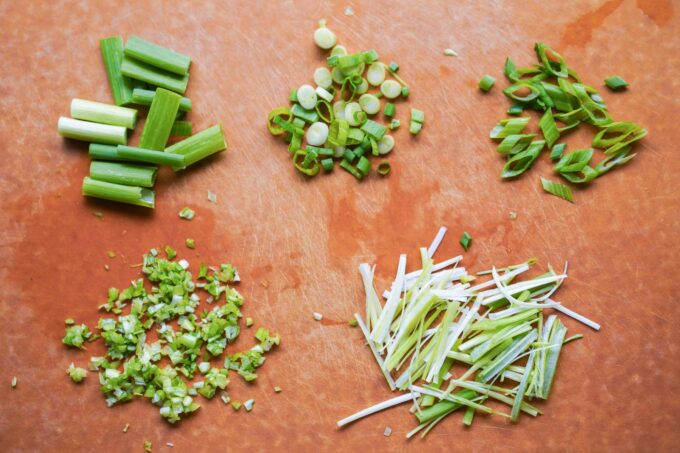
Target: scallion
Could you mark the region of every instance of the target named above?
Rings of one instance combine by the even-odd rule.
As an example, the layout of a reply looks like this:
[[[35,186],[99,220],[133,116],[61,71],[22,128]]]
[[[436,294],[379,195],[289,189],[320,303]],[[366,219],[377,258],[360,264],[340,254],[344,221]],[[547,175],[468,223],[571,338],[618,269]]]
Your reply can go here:
[[[127,132],[125,127],[102,124],[85,121],[64,117],[60,117],[58,123],[58,132],[62,137],[91,142],[116,145],[120,144],[124,146],[127,142]]]
[[[128,39],[124,51],[125,55],[133,58],[137,60],[176,74],[183,76],[188,74],[191,59],[187,56],[142,39],[132,34]]]
[[[613,91],[617,91],[622,90],[628,87],[629,85],[621,76],[616,75],[608,78],[604,81],[606,86]]]
[[[134,88],[132,92],[132,102],[139,105],[149,106],[152,104],[154,97],[156,93],[156,90],[150,90],[139,88]],[[190,99],[183,96],[180,101],[178,110],[181,112],[190,112],[192,109],[192,103]]]
[[[124,76],[176,92],[183,95],[186,90],[189,78],[188,75],[180,75],[166,71],[135,59],[124,56],[122,61],[121,72]]]
[[[181,97],[177,94],[162,88],[158,88],[153,98],[140,140],[139,147],[151,150],[162,151],[165,147],[170,136],[177,114]]]
[[[113,99],[116,105],[126,105],[132,103],[133,84],[132,80],[122,75],[121,66],[124,52],[123,47],[123,40],[119,35],[99,40],[100,49]]]
[[[185,156],[153,150],[119,145],[117,149],[117,152],[120,157],[130,161],[149,163],[153,164],[170,166],[174,169],[180,169],[186,167]]]
[[[481,91],[487,92],[491,90],[491,89],[494,85],[496,81],[497,80],[493,77],[489,75],[485,75],[480,79],[479,83],[479,87]]]
[[[112,162],[92,161],[90,165],[90,177],[97,180],[124,185],[146,187],[148,188],[153,187],[156,176],[157,168],[152,166],[145,166],[122,163]]]
[[[137,110],[134,109],[74,98],[71,102],[71,118],[116,126],[121,126],[130,129],[134,129],[137,121]]]
[[[573,203],[573,195],[571,189],[563,184],[555,182],[545,178],[541,177],[541,181],[542,185],[544,191],[556,196],[565,200]]]
[[[176,166],[172,168],[176,170],[193,164],[209,156],[226,149],[227,145],[221,125],[215,125],[181,141],[172,145],[164,150],[166,154],[175,154],[184,156],[184,166]]]
[[[154,192],[146,188],[140,187],[129,186],[96,180],[89,177],[84,177],[82,187],[82,192],[84,196],[99,198],[135,205],[151,208],[154,208]]]

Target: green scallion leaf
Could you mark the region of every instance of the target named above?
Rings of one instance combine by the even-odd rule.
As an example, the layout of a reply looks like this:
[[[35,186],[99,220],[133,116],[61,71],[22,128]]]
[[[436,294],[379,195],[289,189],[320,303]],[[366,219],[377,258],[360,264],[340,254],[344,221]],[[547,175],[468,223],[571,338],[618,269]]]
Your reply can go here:
[[[140,187],[129,186],[96,180],[86,176],[83,180],[82,191],[83,195],[86,196],[110,200],[130,204],[151,208],[154,208],[154,192],[148,189]]]
[[[573,203],[573,195],[571,189],[567,186],[560,183],[555,182],[545,178],[541,177],[541,181],[542,185],[544,191],[554,195],[565,200]]]
[[[170,136],[179,137],[177,136],[187,137],[192,135],[193,131],[192,123],[188,121],[175,121],[172,126],[170,133]]]
[[[511,135],[516,135],[521,133],[529,122],[530,117],[522,117],[518,118],[513,118],[501,120],[491,131],[489,135],[491,139],[503,139]]]
[[[188,75],[180,75],[166,71],[135,59],[124,56],[122,61],[121,72],[124,76],[156,86],[170,90],[183,95],[186,90],[188,82]]]
[[[459,242],[466,252],[469,248],[470,247],[472,242],[472,238],[469,234],[469,233],[465,231],[461,236],[459,240]]]
[[[536,134],[513,134],[505,137],[497,147],[497,151],[501,154],[505,155],[508,154],[514,154],[518,153],[526,148],[532,141],[536,136]]]
[[[539,122],[539,127],[542,132],[546,142],[548,148],[551,148],[555,142],[559,139],[560,134],[554,119],[553,116],[552,111],[547,109]]]
[[[560,173],[579,172],[589,163],[593,155],[593,149],[589,148],[587,149],[579,149],[565,155],[557,162],[553,168],[554,172]]]
[[[71,117],[75,119],[116,126],[121,126],[130,129],[134,129],[137,121],[137,110],[129,108],[80,99],[74,98],[71,102]]]
[[[92,179],[131,186],[137,186],[150,188],[154,185],[157,171],[157,167],[114,162],[92,161],[90,167],[90,176]]]
[[[126,127],[109,125],[63,117],[60,117],[58,123],[58,132],[62,137],[91,142],[105,144],[117,145],[119,144],[123,145],[127,143],[127,132]]]
[[[395,109],[395,104],[388,102],[386,102],[384,108],[384,115],[390,118],[394,116],[396,108]]]
[[[152,102],[144,127],[140,140],[139,147],[146,149],[160,151],[164,149],[169,138],[176,118],[181,98],[179,95],[163,88],[158,88]]]
[[[628,87],[629,85],[621,76],[616,75],[608,78],[604,80],[606,86],[613,91],[617,91],[622,90]]]
[[[132,80],[124,76],[121,71],[121,67],[123,56],[123,41],[121,36],[113,36],[99,41],[100,49],[113,99],[116,105],[126,105],[132,103],[133,84]]]
[[[523,173],[531,167],[539,155],[545,145],[545,141],[533,141],[525,150],[511,156],[503,168],[501,176],[505,179],[517,177]]]
[[[561,159],[563,155],[566,148],[566,144],[564,143],[560,143],[554,145],[551,150],[550,157],[551,160],[556,161]]]
[[[126,159],[120,156],[117,150],[117,146],[113,145],[107,145],[95,143],[91,143],[89,146],[89,152],[88,150],[89,157],[93,160],[121,161],[125,161]]]
[[[159,68],[182,76],[187,75],[191,61],[189,57],[166,48],[142,39],[132,34],[128,39],[124,51],[125,55]]]

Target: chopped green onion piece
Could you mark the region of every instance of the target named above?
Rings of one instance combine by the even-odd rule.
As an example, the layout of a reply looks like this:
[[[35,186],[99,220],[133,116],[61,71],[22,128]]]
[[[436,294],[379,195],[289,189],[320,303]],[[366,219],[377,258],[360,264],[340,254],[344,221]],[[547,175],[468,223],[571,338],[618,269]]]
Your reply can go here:
[[[363,156],[361,156],[358,161],[356,167],[359,172],[364,176],[367,176],[370,171],[371,167],[371,165],[370,161]]]
[[[560,135],[553,117],[552,111],[549,109],[547,109],[539,122],[539,127],[543,134],[548,148],[551,148],[555,142],[556,142]]]
[[[410,89],[408,86],[404,86],[401,90],[401,96],[404,98],[408,98],[410,94]]]
[[[175,249],[168,245],[167,244],[164,248],[164,250],[168,259],[169,260],[170,260],[174,259],[177,255],[177,253]]]
[[[565,200],[573,203],[573,195],[571,189],[567,186],[560,183],[555,182],[545,178],[541,177],[541,181],[542,185],[544,191],[554,195]]]
[[[334,150],[330,148],[326,148],[308,145],[305,150],[312,150],[317,153],[317,155],[321,156],[332,157],[334,156]]]
[[[191,59],[187,56],[144,40],[132,34],[128,39],[124,50],[125,55],[178,75],[184,75],[188,74]]]
[[[83,195],[87,196],[136,205],[150,208],[154,208],[154,192],[148,189],[141,187],[128,186],[101,181],[96,180],[86,176],[83,180],[82,191]]]
[[[235,411],[239,411],[242,406],[242,404],[240,402],[234,401],[230,403],[232,404],[231,405],[234,410]]]
[[[247,327],[251,327],[252,326],[254,322],[252,318],[251,317],[247,317],[246,320],[246,325]]]
[[[387,67],[389,72],[392,73],[397,73],[399,69],[399,65],[395,62],[391,62]]]
[[[324,159],[320,162],[322,167],[324,171],[329,172],[333,170],[334,166],[334,160],[331,158],[327,158],[329,159]]]
[[[152,451],[152,442],[148,440],[145,440],[144,443],[143,447],[145,452],[151,453]]]
[[[522,105],[520,104],[513,104],[512,106],[508,108],[507,113],[509,115],[514,115],[512,116],[520,115],[523,113],[524,109]]]
[[[461,236],[459,241],[465,251],[469,251],[468,250],[472,242],[472,237],[466,232],[464,232]]]
[[[294,167],[299,171],[307,176],[313,177],[318,173],[320,169],[320,165],[317,159],[317,154],[313,152],[307,153],[309,152],[303,150],[299,150],[295,152],[293,159]],[[300,161],[301,157],[302,159],[301,163]]]
[[[512,135],[520,134],[524,129],[528,123],[531,117],[521,117],[519,118],[513,118],[501,120],[491,131],[489,135],[491,139],[502,139]]]
[[[121,66],[124,52],[123,47],[123,39],[119,35],[99,40],[100,49],[113,99],[116,105],[126,105],[132,103],[132,96],[133,84],[132,80],[122,75],[121,70]]]
[[[424,124],[425,120],[425,115],[423,111],[416,109],[412,108],[411,110],[411,114],[410,121],[422,124]]]
[[[523,81],[519,81],[503,90],[503,93],[508,97],[512,99],[521,104],[528,103],[538,98],[540,92],[536,85],[530,82]],[[524,89],[528,89],[530,91],[528,95],[522,96],[515,94],[517,92]]]
[[[493,77],[489,75],[484,75],[480,81],[479,82],[479,87],[482,91],[486,92],[490,91],[493,86],[494,86],[496,79]]]
[[[175,121],[172,126],[170,133],[170,136],[182,136],[186,137],[191,136],[193,132],[192,123],[188,121]]]
[[[281,127],[275,127],[278,123],[274,120],[282,121],[288,124],[292,118],[292,114],[290,110],[286,107],[280,107],[273,110],[269,113],[268,120],[268,129],[272,135],[281,135],[286,131]]]
[[[401,122],[397,119],[393,119],[390,124],[389,128],[391,129],[389,130],[395,130],[400,127]]]
[[[66,371],[66,372],[74,383],[80,383],[86,378],[87,374],[87,370],[83,369],[84,368],[75,367],[72,362]]]
[[[183,95],[186,90],[188,82],[188,75],[180,75],[166,71],[135,59],[124,56],[121,67],[121,72],[124,76],[176,92]]]
[[[566,144],[564,143],[558,143],[560,144],[555,144],[552,148],[550,156],[550,159],[554,161],[561,159],[563,155],[566,148]]]
[[[384,111],[384,115],[391,118],[392,117],[394,116],[395,112],[395,105],[392,103],[389,102],[385,103]]]
[[[568,69],[565,61],[563,57],[545,44],[539,42],[535,44],[535,50],[539,59],[543,63],[542,70],[551,75],[560,78],[568,77]]]
[[[593,180],[599,176],[599,172],[591,167],[586,165],[581,170],[574,172],[561,172],[560,175],[572,183],[577,184],[583,183],[587,183]]]
[[[75,322],[72,318],[69,318],[65,319],[65,324],[68,325],[74,325],[75,323]]]
[[[345,146],[347,141],[347,137],[349,132],[349,123],[345,120],[337,118],[331,123],[329,130],[328,142],[334,146]]]
[[[248,412],[252,411],[254,404],[254,399],[249,399],[243,403],[243,406],[247,412]]]
[[[409,132],[413,135],[417,135],[421,130],[423,125],[422,123],[412,122],[411,121],[409,128]]]
[[[150,163],[160,165],[167,165],[176,168],[182,168],[186,165],[184,156],[161,151],[118,145],[117,151],[119,156],[127,160]]]
[[[140,140],[139,147],[146,149],[160,151],[164,149],[172,130],[178,110],[181,96],[166,89],[158,88],[154,97],[144,127]]]
[[[630,85],[621,77],[616,75],[608,78],[604,81],[607,87],[613,91],[623,90]]]
[[[520,79],[520,75],[517,70],[516,66],[510,58],[506,58],[504,66],[504,74],[509,81],[514,82],[518,81]]]
[[[351,165],[351,163],[344,159],[340,162],[340,167],[348,172],[353,175],[356,179],[361,180],[363,177],[362,173],[357,170],[356,168]]]
[[[126,159],[120,156],[117,150],[117,146],[113,145],[108,145],[93,143],[89,144],[89,149],[88,153],[90,158],[94,160],[122,161],[125,161]]]
[[[616,154],[611,155],[599,162],[596,166],[594,170],[600,175],[607,173],[610,170],[617,166],[623,165],[635,157],[636,154],[629,154],[631,150],[630,145],[618,151]]]
[[[121,126],[130,129],[134,129],[137,121],[137,110],[134,109],[74,98],[71,102],[71,116],[75,119],[116,126]]]
[[[91,142],[114,145],[127,143],[127,132],[125,127],[102,124],[85,121],[64,117],[60,117],[58,123],[58,132],[62,137]]]
[[[382,139],[387,129],[386,127],[372,120],[368,120],[361,126],[361,130],[365,132],[368,135],[376,140]]]
[[[554,171],[558,173],[577,172],[582,170],[591,161],[593,154],[593,149],[590,148],[586,149],[579,149],[565,155],[557,162],[553,168]]]
[[[192,220],[195,216],[195,211],[188,207],[184,207],[179,213],[179,217],[186,220]]]
[[[519,176],[531,167],[539,155],[545,145],[545,141],[533,141],[525,150],[511,156],[503,168],[501,176],[506,179]]]
[[[90,177],[97,180],[126,185],[130,186],[153,187],[156,178],[157,168],[152,166],[145,166],[122,163],[112,162],[92,161],[90,167]]]
[[[497,151],[501,154],[515,154],[525,149],[531,142],[536,136],[536,134],[515,134],[513,135],[509,135],[503,139],[497,148]]]
[[[377,170],[377,172],[379,175],[384,177],[388,175],[391,171],[391,166],[389,162],[382,162],[378,165]]]
[[[139,105],[150,106],[152,103],[156,93],[156,90],[150,90],[139,88],[135,88],[132,92],[132,102]],[[181,112],[188,112],[192,110],[192,103],[190,99],[185,97],[182,97],[179,104],[178,110]]]
[[[129,423],[126,423],[124,426],[122,431],[125,433],[127,433],[129,429],[130,425]]]
[[[315,110],[308,110],[304,108],[299,104],[293,104],[290,110],[293,116],[303,119],[305,122],[310,123],[319,122],[319,113]],[[313,104],[316,105],[316,102]]]
[[[184,165],[189,166],[211,155],[226,149],[227,146],[221,125],[215,125],[181,141],[172,145],[165,149],[165,153],[183,155],[185,160]],[[183,168],[182,166],[173,167],[175,170]]]
[[[195,240],[190,238],[188,238],[185,240],[185,244],[187,248],[191,249],[195,249]]]
[[[402,95],[403,97],[402,87],[399,83],[393,80],[385,80],[380,86],[380,91],[386,98],[390,99],[394,99]]]
[[[274,387],[274,392],[276,393],[280,393],[282,391],[281,387],[277,386]]]
[[[356,154],[350,149],[346,149],[343,155],[344,162],[345,161],[349,163],[353,163],[351,162],[356,158]]]
[[[13,376],[11,382],[11,388],[13,389],[17,387],[18,382],[18,378],[15,376]]]

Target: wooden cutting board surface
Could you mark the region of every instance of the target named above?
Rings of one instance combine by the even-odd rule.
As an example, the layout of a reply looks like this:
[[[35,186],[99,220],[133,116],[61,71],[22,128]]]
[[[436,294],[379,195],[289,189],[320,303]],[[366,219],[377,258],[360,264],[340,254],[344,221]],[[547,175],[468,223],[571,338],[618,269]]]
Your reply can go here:
[[[0,346],[0,439],[2,451],[140,451],[146,438],[161,452],[172,441],[175,451],[324,451],[452,449],[456,451],[672,451],[680,442],[679,303],[680,172],[678,112],[680,108],[680,4],[674,1],[628,0],[553,2],[354,1],[350,2],[280,1],[230,2],[1,2],[0,158]],[[339,431],[335,421],[391,396],[358,330],[345,324],[364,305],[358,263],[377,263],[378,286],[387,285],[400,253],[409,252],[410,267],[416,266],[418,246],[427,246],[441,224],[450,231],[437,257],[442,259],[462,252],[456,240],[465,229],[475,238],[463,264],[473,271],[538,257],[540,266],[570,264],[570,277],[557,296],[566,305],[602,323],[600,333],[567,319],[569,331],[586,337],[564,348],[551,400],[539,404],[543,417],[523,417],[515,426],[498,417],[478,416],[471,428],[462,427],[460,414],[449,417],[424,440],[403,438],[416,422],[403,405]],[[73,385],[64,372],[71,362],[84,366],[90,354],[102,354],[101,344],[90,345],[86,353],[68,350],[60,344],[67,316],[94,326],[108,286],[124,286],[140,272],[132,267],[150,247],[172,244],[194,264],[232,262],[240,271],[245,314],[282,334],[282,346],[268,358],[253,386],[234,378],[229,391],[235,399],[255,398],[253,413],[234,413],[217,398],[175,427],[162,421],[155,406],[142,400],[108,409],[92,372],[82,385]],[[162,171],[157,186],[157,208],[151,212],[82,198],[79,185],[89,166],[85,144],[62,140],[56,133],[57,117],[68,114],[71,97],[111,102],[98,48],[99,38],[135,34],[190,55],[194,60],[188,92],[196,107],[189,117],[197,130],[222,123],[230,150],[178,176]],[[322,16],[350,50],[376,49],[385,61],[397,60],[413,91],[409,104],[398,103],[397,116],[406,124],[409,106],[425,110],[428,119],[421,135],[413,139],[404,127],[397,132],[390,177],[357,182],[342,170],[307,181],[293,170],[284,145],[267,133],[266,113],[287,101],[288,90],[308,81],[325,56],[313,45],[312,32]],[[502,163],[487,135],[506,110],[502,65],[508,55],[521,65],[533,64],[535,40],[555,46],[587,82],[600,89],[615,118],[639,122],[650,130],[632,162],[575,193],[575,205],[542,193],[538,176],[552,176],[547,155],[517,182],[500,181]],[[628,91],[615,95],[602,86],[603,78],[618,73],[632,84]],[[568,149],[587,146],[594,130],[585,127],[567,137]],[[490,94],[481,94],[475,85],[486,72],[499,79]],[[190,223],[176,217],[182,206],[194,207],[198,215]],[[198,246],[192,253],[182,246],[186,237],[194,237]],[[249,330],[232,351],[252,344]],[[442,56],[446,47],[457,50],[459,57]],[[207,201],[208,190],[217,194],[217,204]],[[9,380],[16,374],[20,384],[12,391]],[[324,314],[323,323],[311,319],[314,311]],[[383,437],[384,427],[392,427],[392,437]],[[343,12],[350,4],[356,13],[350,17]]]

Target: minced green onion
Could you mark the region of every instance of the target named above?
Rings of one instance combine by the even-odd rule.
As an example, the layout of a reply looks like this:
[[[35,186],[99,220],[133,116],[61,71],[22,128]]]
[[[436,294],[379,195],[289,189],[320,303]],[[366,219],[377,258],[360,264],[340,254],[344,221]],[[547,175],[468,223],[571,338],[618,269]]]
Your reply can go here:
[[[166,148],[164,153],[183,155],[185,160],[184,165],[189,166],[209,156],[221,151],[225,150],[227,146],[221,125],[215,125]],[[182,169],[180,165],[172,169]]]
[[[155,207],[154,198],[154,192],[146,188],[140,187],[129,186],[96,180],[89,177],[84,177],[82,187],[82,192],[84,196],[99,198],[151,208]]]
[[[486,92],[490,91],[493,86],[495,83],[496,79],[493,77],[489,75],[484,75],[480,80],[478,86],[479,84],[479,87],[482,91]]]
[[[87,374],[87,370],[74,366],[74,363],[71,363],[66,372],[74,383],[80,383],[86,378]]]
[[[121,72],[124,76],[156,86],[170,90],[183,95],[186,90],[189,78],[188,75],[180,75],[170,72],[161,69],[135,59],[124,56],[122,61]]]
[[[143,446],[145,452],[151,453],[152,451],[152,442],[148,440],[145,440]]]
[[[508,108],[507,113],[509,115],[517,116],[522,114],[524,110],[524,107],[520,104],[514,104]]]
[[[532,141],[536,136],[536,134],[513,134],[505,137],[497,147],[497,151],[501,154],[511,154],[509,155],[515,154],[525,149]]]
[[[170,166],[174,168],[183,168],[186,166],[185,157],[181,155],[148,149],[118,145],[117,152],[120,157],[131,161],[142,162]]]
[[[124,51],[125,55],[178,75],[184,75],[188,74],[191,59],[187,56],[142,39],[132,34],[128,39]]]
[[[593,149],[589,148],[587,149],[581,149],[573,151],[570,153],[565,155],[557,162],[553,168],[554,171],[560,173],[573,172],[577,172],[583,169],[590,161],[593,155]]]
[[[394,116],[395,112],[395,104],[388,102],[386,102],[384,108],[384,115],[390,118]]]
[[[524,129],[528,123],[530,119],[529,117],[521,117],[519,118],[512,118],[501,120],[491,131],[489,135],[491,139],[502,139],[512,135],[520,134]]]
[[[195,216],[195,211],[188,207],[184,207],[179,213],[179,217],[186,220],[192,220]]]
[[[541,177],[541,181],[543,189],[547,192],[565,200],[573,203],[573,195],[571,189],[567,186],[560,183],[555,182],[545,178]]]
[[[98,123],[124,127],[128,129],[134,129],[137,121],[137,110],[129,108],[80,99],[74,98],[71,102],[71,118]]]
[[[60,117],[58,123],[58,131],[60,135],[66,138],[98,143],[116,145],[120,144],[125,145],[127,142],[127,131],[125,127],[102,124],[85,121],[64,117]]]
[[[116,105],[126,105],[132,103],[133,81],[121,73],[121,66],[124,52],[122,37],[118,36],[108,37],[99,41],[100,49],[113,99]]]
[[[324,171],[329,172],[333,170],[334,166],[334,161],[331,157],[326,159],[322,159],[320,163]]]
[[[556,77],[568,77],[568,69],[565,61],[563,57],[545,44],[539,42],[535,44],[535,50],[538,56],[543,65],[541,69]]]
[[[153,98],[140,140],[139,147],[146,149],[160,151],[164,149],[171,134],[181,100],[181,96],[168,90],[162,88],[158,88]]]
[[[153,187],[156,178],[157,168],[152,166],[145,166],[114,162],[92,161],[90,165],[90,177],[97,180],[132,186],[148,187],[147,188]]]
[[[607,87],[614,91],[622,90],[628,87],[630,85],[621,77],[617,75],[608,78],[604,80]]]
[[[461,236],[459,241],[461,245],[464,249],[467,252],[472,242],[472,237],[466,232],[464,232]]]
[[[376,140],[382,139],[387,129],[386,127],[372,120],[368,120],[361,126],[361,130],[365,132],[368,135]]]
[[[390,123],[389,127],[391,131],[392,130],[395,130],[400,127],[401,122],[397,119],[393,119]]]

